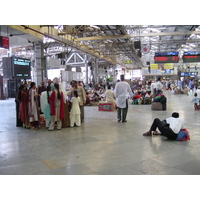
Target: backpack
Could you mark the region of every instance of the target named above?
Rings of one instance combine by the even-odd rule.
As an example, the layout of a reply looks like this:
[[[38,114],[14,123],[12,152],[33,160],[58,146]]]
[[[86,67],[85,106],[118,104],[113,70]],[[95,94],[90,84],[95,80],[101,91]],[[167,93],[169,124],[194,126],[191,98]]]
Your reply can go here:
[[[188,131],[186,130],[188,129],[181,129],[179,133],[178,134],[177,138],[175,139],[178,141],[185,141],[190,140],[190,136]]]

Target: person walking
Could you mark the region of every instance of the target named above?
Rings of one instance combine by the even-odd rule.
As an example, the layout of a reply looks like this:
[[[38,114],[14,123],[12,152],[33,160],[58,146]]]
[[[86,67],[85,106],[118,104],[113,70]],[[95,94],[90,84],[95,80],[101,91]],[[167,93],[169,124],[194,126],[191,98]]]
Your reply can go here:
[[[59,85],[60,84],[56,83],[54,85],[54,90],[50,96],[49,98],[50,108],[51,122],[48,130],[50,131],[54,130],[55,122],[57,122],[57,129],[60,130],[62,126],[62,120],[64,116],[64,98],[63,91],[62,93],[59,89]]]
[[[182,82],[180,78],[179,78],[177,82],[177,86],[178,90],[182,91],[181,90],[183,89],[182,84]]]
[[[197,110],[198,110],[198,106],[200,99],[197,95],[197,93],[195,93],[194,96],[193,100],[191,101],[194,102],[194,109]]]
[[[74,127],[74,123],[76,126],[80,126],[81,125],[80,108],[80,99],[78,95],[78,93],[75,89],[74,94],[74,95],[71,100],[72,108],[71,106],[70,117],[70,121],[71,127]]]
[[[133,94],[129,84],[125,81],[124,76],[125,75],[121,75],[120,77],[121,81],[116,84],[114,92],[116,98],[117,110],[117,115],[118,121],[119,123],[122,119],[122,123],[127,122],[126,117],[127,117],[128,107],[128,98],[133,96]]]

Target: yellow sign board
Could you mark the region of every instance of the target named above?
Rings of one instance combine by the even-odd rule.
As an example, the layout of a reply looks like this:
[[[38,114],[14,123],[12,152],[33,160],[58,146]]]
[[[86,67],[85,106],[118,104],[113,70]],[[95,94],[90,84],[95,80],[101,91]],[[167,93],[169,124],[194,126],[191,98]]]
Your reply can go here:
[[[126,60],[128,61],[124,61],[124,63],[129,64],[133,62],[130,60]]]
[[[158,64],[150,64],[150,68],[151,70],[156,69],[158,69]]]
[[[165,63],[164,65],[164,69],[173,69],[173,63]]]

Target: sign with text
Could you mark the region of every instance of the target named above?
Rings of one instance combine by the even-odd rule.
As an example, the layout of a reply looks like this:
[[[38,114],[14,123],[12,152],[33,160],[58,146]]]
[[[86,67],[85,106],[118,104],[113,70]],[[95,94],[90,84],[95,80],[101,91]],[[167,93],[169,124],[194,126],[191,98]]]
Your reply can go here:
[[[17,58],[13,58],[14,70],[14,77],[21,79],[30,79],[31,77],[31,73],[30,75],[31,69],[31,61],[29,59]]]
[[[155,53],[154,60],[155,63],[178,63],[179,61],[178,52],[158,52],[160,53]]]
[[[150,68],[151,70],[156,69],[158,69],[158,64],[150,64]]]
[[[9,49],[9,38],[8,37],[0,36],[0,47],[4,48]]]
[[[129,64],[133,62],[130,60],[128,60],[123,62],[126,64]]]
[[[183,57],[182,56],[183,59],[184,64],[185,63],[200,62],[200,51],[193,51],[191,52],[184,52]]]
[[[173,69],[173,63],[165,63],[164,65],[164,69]]]

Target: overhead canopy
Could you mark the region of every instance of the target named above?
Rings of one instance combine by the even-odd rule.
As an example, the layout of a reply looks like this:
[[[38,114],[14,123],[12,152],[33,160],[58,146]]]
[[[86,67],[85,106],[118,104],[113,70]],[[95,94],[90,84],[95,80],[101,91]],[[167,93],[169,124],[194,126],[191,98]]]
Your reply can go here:
[[[131,69],[140,69],[148,64],[147,62],[153,63],[153,60],[155,52],[169,52],[174,51],[179,52],[180,57],[184,51],[190,51],[199,50],[200,33],[200,29],[199,25],[50,25],[13,25],[5,26],[1,26],[1,35],[3,34],[9,37],[11,47],[24,47],[29,46],[38,41],[45,41],[45,45],[46,53],[50,52],[50,47],[55,46],[61,53],[63,50],[62,46],[80,51],[81,52],[103,60],[112,65],[119,65]],[[47,40],[47,38],[51,38],[51,40]]]

